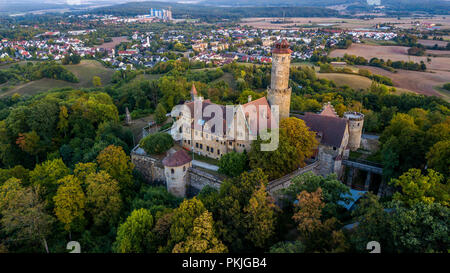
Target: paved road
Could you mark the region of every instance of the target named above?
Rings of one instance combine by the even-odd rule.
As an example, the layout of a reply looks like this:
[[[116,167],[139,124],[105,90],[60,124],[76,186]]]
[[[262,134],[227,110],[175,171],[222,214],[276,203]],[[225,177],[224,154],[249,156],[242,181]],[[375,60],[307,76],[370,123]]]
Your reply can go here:
[[[218,171],[219,167],[215,165],[199,161],[195,160],[193,160],[192,163],[194,166],[202,167],[202,168],[214,171]]]

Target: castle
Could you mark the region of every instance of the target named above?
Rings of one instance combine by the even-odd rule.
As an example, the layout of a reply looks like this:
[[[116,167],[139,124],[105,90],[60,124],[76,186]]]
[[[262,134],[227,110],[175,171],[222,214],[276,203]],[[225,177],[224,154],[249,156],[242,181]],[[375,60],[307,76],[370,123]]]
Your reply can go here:
[[[220,159],[223,155],[231,151],[242,152],[250,150],[251,142],[255,139],[260,129],[266,129],[277,128],[280,120],[290,116],[290,103],[292,90],[289,86],[289,76],[291,52],[288,41],[284,40],[276,43],[272,51],[271,85],[267,90],[267,98],[263,97],[253,101],[250,95],[247,103],[231,107],[215,104],[199,95],[194,84],[191,89],[191,100],[186,102],[171,113],[180,126],[171,130],[172,137],[181,144],[184,149],[174,152],[169,152],[163,162],[165,179],[168,190],[178,196],[184,196],[188,177],[188,169],[192,166],[191,157],[185,150],[204,156],[216,159]],[[357,150],[360,146],[364,115],[356,112],[346,112],[343,118],[339,117],[331,104],[327,102],[320,113],[307,113],[293,116],[303,120],[310,129],[315,132],[319,145],[315,152],[314,158],[318,161],[317,173],[324,175],[336,173],[341,177],[343,168],[342,160],[348,158],[350,150]],[[272,113],[271,106],[278,106],[278,112]],[[216,110],[208,114],[209,107]],[[212,119],[218,115],[219,119]]]

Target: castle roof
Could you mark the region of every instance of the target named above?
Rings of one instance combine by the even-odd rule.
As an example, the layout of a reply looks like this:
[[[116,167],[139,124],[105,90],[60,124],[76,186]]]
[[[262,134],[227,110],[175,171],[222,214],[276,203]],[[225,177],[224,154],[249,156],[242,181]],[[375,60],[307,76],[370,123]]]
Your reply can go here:
[[[293,51],[289,48],[290,46],[286,39],[281,40],[283,41],[277,41],[279,42],[275,43],[275,47],[272,49],[272,53],[279,54],[291,54]]]
[[[202,126],[215,116],[216,113],[212,113],[210,117],[206,116],[205,112],[205,108],[210,105],[215,105],[219,107],[222,112],[223,126],[223,132],[216,132],[215,126],[210,129],[212,134],[221,135],[226,135],[228,128],[232,125],[226,122],[233,122],[233,117],[237,112],[227,113],[225,106],[213,103],[209,99],[201,101],[192,101],[185,104],[189,109],[191,114],[191,118],[194,119],[191,125],[191,128],[195,128],[198,126]],[[270,107],[266,97],[264,97],[254,100],[240,106],[245,116],[256,116],[256,119],[248,119],[247,124],[249,130],[251,134],[256,135],[260,128],[264,121],[258,122],[260,117],[260,112],[261,108],[266,108],[266,113],[265,117],[267,120],[267,124],[266,128],[271,130],[271,123],[272,115]],[[200,111],[200,104],[201,106],[203,116],[197,115],[201,118],[195,119],[195,111]],[[227,114],[233,115],[227,120]],[[253,132],[251,129],[257,130]]]
[[[330,102],[326,103],[328,104],[325,104],[320,114],[321,115],[331,116],[334,117],[338,117],[338,116],[333,106],[332,106]]]
[[[347,125],[347,120],[343,118],[335,117],[327,115],[324,115],[307,112],[305,115],[296,115],[298,118],[302,119],[311,130],[322,136],[321,140],[321,144],[335,147],[339,147],[341,146],[344,135]]]
[[[184,150],[182,149],[176,152],[165,157],[162,162],[164,166],[171,167],[176,167],[184,165],[192,160],[191,156]]]
[[[271,129],[271,123],[272,115],[270,107],[266,97],[261,97],[261,98],[249,102],[243,105],[242,105],[244,113],[248,116],[250,115],[249,110],[253,109],[253,114],[258,118],[256,119],[249,119],[248,122],[249,129],[254,128],[256,129],[256,132],[250,131],[251,134],[256,135],[259,130],[260,130],[259,126],[263,124],[264,121],[262,121],[258,122],[260,117],[260,112],[261,108],[266,108],[266,119],[267,129]],[[254,108],[251,106],[255,106],[255,108]]]
[[[198,94],[194,83],[192,84],[191,93],[192,95],[197,96],[197,94]]]

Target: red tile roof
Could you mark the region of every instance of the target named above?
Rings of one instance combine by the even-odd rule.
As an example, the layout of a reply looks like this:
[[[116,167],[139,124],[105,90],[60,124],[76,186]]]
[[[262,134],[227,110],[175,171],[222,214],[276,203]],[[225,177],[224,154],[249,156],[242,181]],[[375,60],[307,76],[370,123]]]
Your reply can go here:
[[[330,104],[332,103],[327,103],[329,104],[325,104],[321,113],[319,114],[333,117],[338,117],[338,115],[336,113],[334,107]]]
[[[191,90],[191,94],[195,95],[196,96],[198,94],[194,83],[193,82]]]
[[[165,165],[163,166],[172,167],[176,167],[184,165],[192,160],[191,156],[184,150],[182,149],[164,158],[162,162]]]
[[[272,50],[272,53],[279,54],[291,54],[293,51],[288,47],[290,46],[287,40],[283,39],[281,42],[277,42]]]

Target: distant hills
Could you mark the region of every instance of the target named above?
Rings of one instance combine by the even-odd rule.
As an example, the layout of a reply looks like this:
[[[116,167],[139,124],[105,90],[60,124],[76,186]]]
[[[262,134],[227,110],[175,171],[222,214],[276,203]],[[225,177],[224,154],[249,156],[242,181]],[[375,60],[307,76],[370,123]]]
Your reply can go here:
[[[119,15],[131,15],[142,14],[143,10],[152,7],[166,7],[171,6],[175,17],[184,16],[190,16],[199,18],[216,16],[229,18],[265,16],[283,16],[283,12],[286,17],[313,16],[335,16],[340,13],[335,10],[327,9],[342,6],[341,10],[347,13],[370,12],[374,7],[367,4],[367,0],[166,0],[154,1],[122,0],[19,0],[17,1],[0,1],[0,14],[6,14],[44,10],[67,9],[73,11],[83,9],[91,9],[95,12],[108,13]],[[388,14],[406,15],[410,13],[450,14],[450,0],[381,0],[381,5],[385,6],[385,10]],[[285,7],[287,9],[279,9]]]

